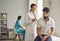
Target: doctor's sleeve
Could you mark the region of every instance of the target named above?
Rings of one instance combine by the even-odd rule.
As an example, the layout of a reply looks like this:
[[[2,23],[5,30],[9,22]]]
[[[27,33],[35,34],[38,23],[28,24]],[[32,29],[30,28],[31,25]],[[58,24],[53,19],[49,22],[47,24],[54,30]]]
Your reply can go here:
[[[40,21],[38,19],[37,24],[37,28],[40,28]]]
[[[30,16],[26,15],[25,24],[27,25],[33,22],[32,21],[29,17]]]

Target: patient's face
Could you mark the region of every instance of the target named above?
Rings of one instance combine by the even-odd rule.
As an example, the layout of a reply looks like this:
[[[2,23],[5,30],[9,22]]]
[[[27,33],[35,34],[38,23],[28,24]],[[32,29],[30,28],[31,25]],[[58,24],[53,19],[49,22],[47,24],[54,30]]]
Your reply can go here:
[[[49,13],[47,13],[44,11],[43,10],[43,15],[44,19],[50,18],[49,17]]]

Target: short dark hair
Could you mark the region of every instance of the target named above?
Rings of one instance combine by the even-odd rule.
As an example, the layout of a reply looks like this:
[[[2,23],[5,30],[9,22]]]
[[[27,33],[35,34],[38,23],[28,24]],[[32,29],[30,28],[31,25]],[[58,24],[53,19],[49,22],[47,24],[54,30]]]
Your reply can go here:
[[[20,20],[22,16],[18,16],[18,20]]]
[[[47,13],[51,11],[50,10],[48,7],[44,7],[43,10],[44,11]]]
[[[37,6],[37,5],[33,3],[32,5],[31,3],[31,9],[33,6]]]

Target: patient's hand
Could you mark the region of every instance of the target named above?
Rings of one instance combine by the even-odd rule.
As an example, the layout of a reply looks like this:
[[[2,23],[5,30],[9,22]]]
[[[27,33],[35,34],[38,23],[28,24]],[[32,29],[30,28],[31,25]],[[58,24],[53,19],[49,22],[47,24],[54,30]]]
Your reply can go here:
[[[43,36],[42,41],[45,41],[45,38]]]
[[[42,40],[45,41],[48,37],[49,36],[44,36]]]

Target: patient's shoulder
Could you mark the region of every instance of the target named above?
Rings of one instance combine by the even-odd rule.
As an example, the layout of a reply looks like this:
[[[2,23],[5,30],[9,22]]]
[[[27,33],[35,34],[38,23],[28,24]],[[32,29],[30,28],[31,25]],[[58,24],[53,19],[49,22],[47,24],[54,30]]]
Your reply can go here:
[[[39,20],[39,21],[42,20],[43,20],[43,18],[42,16]]]

